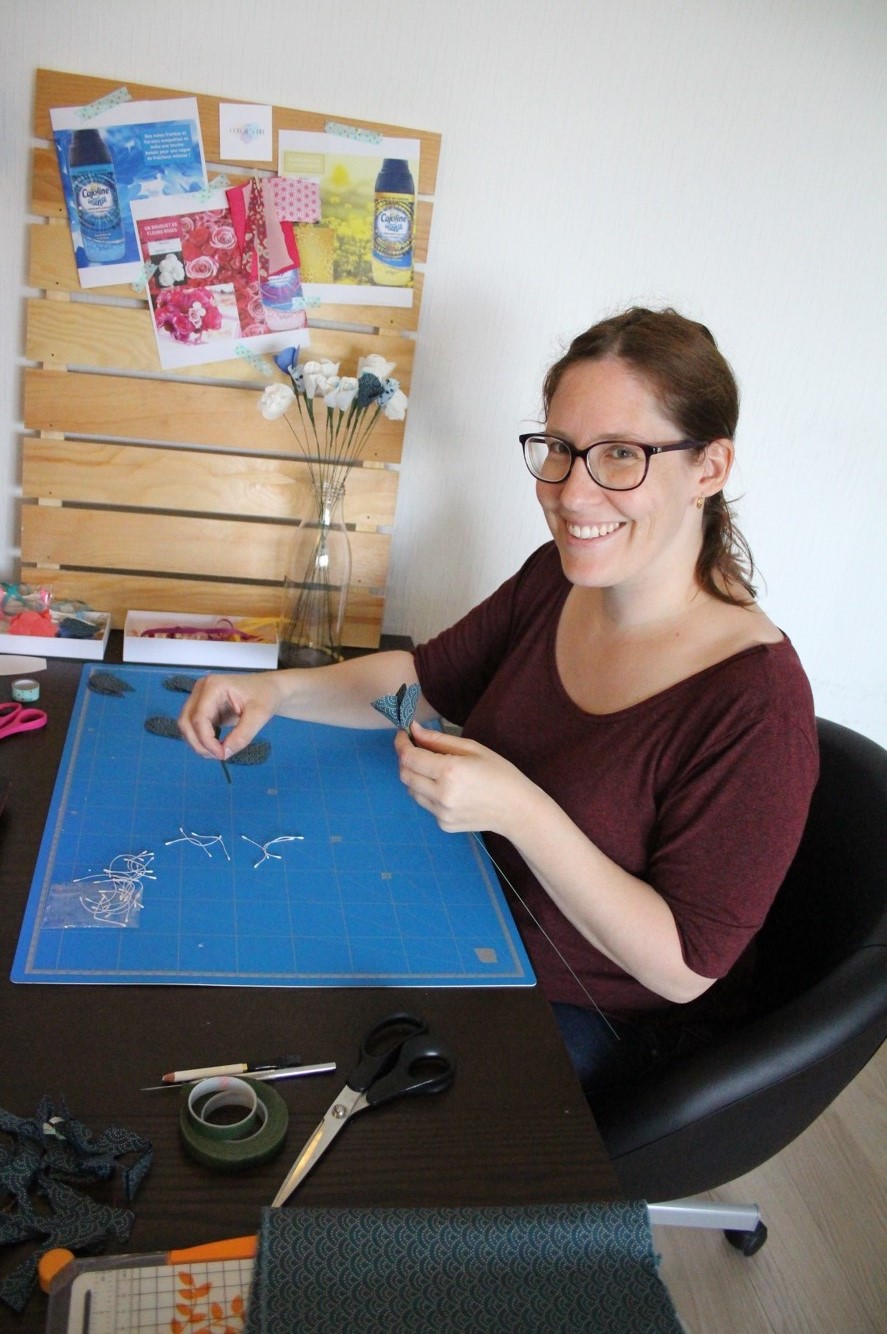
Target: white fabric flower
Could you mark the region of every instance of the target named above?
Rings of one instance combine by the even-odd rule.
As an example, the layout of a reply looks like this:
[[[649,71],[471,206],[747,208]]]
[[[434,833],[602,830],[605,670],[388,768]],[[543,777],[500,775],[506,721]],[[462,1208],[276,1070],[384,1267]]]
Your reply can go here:
[[[383,409],[384,414],[389,420],[396,421],[404,420],[408,404],[408,397],[398,388]]]
[[[307,398],[313,398],[316,392],[324,392],[317,387],[317,381],[320,376],[326,381],[338,376],[339,364],[325,359],[320,361],[311,360],[305,363],[302,368],[306,394]]]
[[[358,377],[364,372],[368,372],[377,376],[378,379],[383,380],[390,375],[396,364],[386,361],[380,354],[374,353],[358,360],[357,373]]]
[[[259,406],[262,416],[267,420],[274,420],[283,416],[288,410],[295,399],[295,393],[290,387],[281,383],[276,383],[267,386],[264,390],[259,401]]]
[[[358,387],[358,380],[353,377],[341,377],[334,393],[325,398],[326,406],[338,408],[341,412],[346,412],[350,407],[357,393]]]

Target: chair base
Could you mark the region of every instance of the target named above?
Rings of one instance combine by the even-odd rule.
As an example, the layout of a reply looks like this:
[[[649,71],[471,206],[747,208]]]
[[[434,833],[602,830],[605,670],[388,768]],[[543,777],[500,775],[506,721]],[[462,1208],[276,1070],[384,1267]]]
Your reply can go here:
[[[682,1200],[647,1205],[649,1221],[651,1225],[715,1228],[724,1231],[727,1241],[746,1256],[754,1255],[767,1241],[767,1229],[760,1217],[760,1208],[756,1205],[732,1205],[723,1203]]]

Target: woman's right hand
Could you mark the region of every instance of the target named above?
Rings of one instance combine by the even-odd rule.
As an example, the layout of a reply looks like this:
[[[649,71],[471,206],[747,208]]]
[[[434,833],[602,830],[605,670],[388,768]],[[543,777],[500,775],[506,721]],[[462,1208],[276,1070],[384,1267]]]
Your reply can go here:
[[[210,675],[197,680],[179,716],[178,723],[183,736],[197,753],[208,758],[224,760],[243,749],[275,713],[284,693],[277,671],[245,675]],[[232,723],[232,730],[220,741],[216,734],[218,729]]]

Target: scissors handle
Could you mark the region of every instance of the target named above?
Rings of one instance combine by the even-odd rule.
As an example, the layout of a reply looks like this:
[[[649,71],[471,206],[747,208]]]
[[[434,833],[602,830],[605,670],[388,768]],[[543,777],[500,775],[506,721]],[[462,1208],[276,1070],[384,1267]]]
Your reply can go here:
[[[367,1106],[377,1107],[402,1096],[439,1093],[449,1088],[454,1081],[456,1069],[455,1057],[447,1043],[431,1034],[427,1032],[407,1039],[399,1050],[393,1067],[377,1079],[364,1093]]]
[[[0,704],[0,736],[8,736],[18,732],[38,729],[46,725],[47,717],[45,711],[29,707],[23,707],[16,702]]]
[[[365,1092],[395,1065],[400,1051],[408,1039],[427,1033],[427,1024],[417,1016],[404,1012],[398,1012],[387,1017],[374,1026],[366,1035],[361,1045],[358,1064],[348,1077],[348,1086],[357,1092]]]

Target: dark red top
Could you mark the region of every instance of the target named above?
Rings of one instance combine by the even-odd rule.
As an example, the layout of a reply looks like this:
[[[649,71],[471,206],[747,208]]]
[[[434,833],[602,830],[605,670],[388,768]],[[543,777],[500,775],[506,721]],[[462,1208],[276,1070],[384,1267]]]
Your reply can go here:
[[[624,869],[652,885],[666,899],[675,917],[687,966],[704,977],[731,978],[712,987],[692,1009],[714,1014],[733,1007],[745,968],[737,964],[763,920],[798,845],[819,767],[812,692],[791,642],[753,646],[629,708],[601,716],[583,712],[564,691],[555,663],[555,639],[560,614],[569,589],[553,542],[535,551],[520,571],[456,625],[416,649],[416,666],[425,698],[445,718],[510,761],[551,796],[598,847]],[[508,841],[489,834],[486,841],[493,858],[604,1011],[618,1017],[661,1011],[685,1016],[688,1008],[665,1002],[596,950],[563,916]],[[506,885],[514,914],[547,999],[589,1006],[588,998]]]

